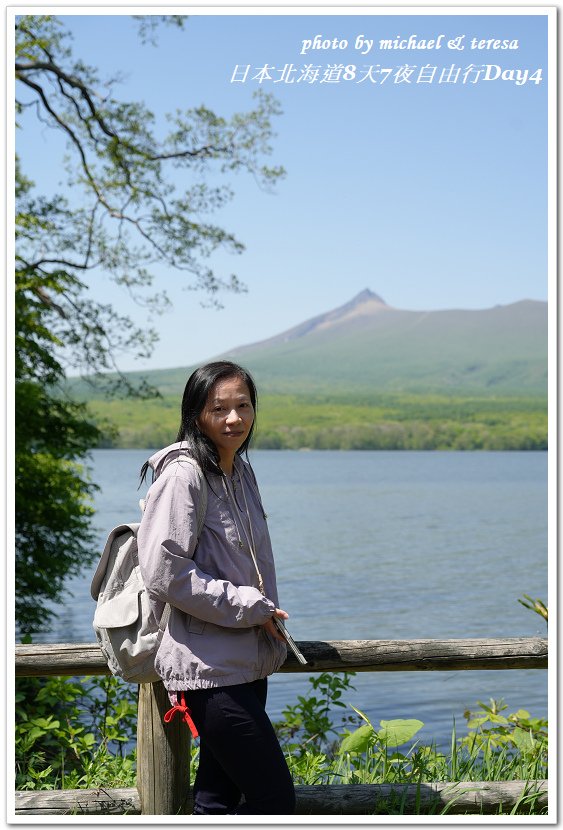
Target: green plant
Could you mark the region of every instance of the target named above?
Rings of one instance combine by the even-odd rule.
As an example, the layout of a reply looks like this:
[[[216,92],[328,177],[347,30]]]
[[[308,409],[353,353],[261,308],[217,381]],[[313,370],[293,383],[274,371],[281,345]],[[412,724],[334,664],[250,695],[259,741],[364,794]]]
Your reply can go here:
[[[501,714],[508,708],[502,700],[498,701],[491,699],[488,705],[478,700],[479,711],[473,712],[467,710],[464,714],[470,731],[459,743],[472,751],[476,748],[484,752],[487,757],[494,757],[505,751],[514,756],[516,752],[530,765],[536,764],[537,770],[536,778],[543,777],[542,773],[547,773],[548,721],[540,718],[532,718],[527,710],[521,709],[509,715]]]
[[[359,728],[345,736],[337,750],[339,761],[334,772],[349,783],[365,783],[367,778],[370,782],[407,782],[413,780],[421,780],[423,773],[420,763],[421,757],[413,764],[413,754],[416,744],[404,752],[399,752],[398,748],[411,741],[424,724],[418,719],[403,719],[381,720],[377,730],[364,713],[352,707],[364,722]]]
[[[342,692],[355,689],[350,682],[355,672],[323,672],[316,676],[309,676],[309,682],[312,688],[307,695],[298,697],[298,704],[286,707],[282,712],[285,719],[274,724],[278,736],[288,753],[299,758],[309,756],[311,752],[319,753],[330,745],[330,736],[337,736],[339,732],[335,729],[331,716],[333,707],[347,708],[341,699]]]
[[[434,745],[426,746],[417,742],[403,749],[414,737],[422,725],[417,719],[381,721],[378,729],[360,712],[365,723],[353,732],[345,736],[338,749],[339,761],[333,767],[333,773],[342,780],[351,783],[411,783],[435,781],[470,781],[535,780],[547,777],[547,721],[534,718],[523,708],[507,716],[500,713],[507,707],[501,702],[490,701],[490,706],[479,702],[480,712],[465,712],[469,729],[467,736],[458,737],[454,720],[449,753],[439,751]]]
[[[524,708],[507,715],[503,701],[478,702],[478,712],[466,711],[468,734],[459,738],[455,720],[448,751],[414,740],[423,725],[418,719],[381,720],[377,728],[363,713],[351,706],[355,714],[343,717],[337,726],[333,714],[345,707],[341,699],[343,691],[352,689],[350,672],[340,674],[322,673],[310,679],[311,691],[283,711],[285,718],[275,725],[296,784],[367,783],[392,783],[398,788],[374,805],[373,814],[426,814],[451,812],[460,791],[445,808],[423,803],[423,785],[429,782],[466,782],[469,790],[473,781],[528,781],[517,804],[508,811],[500,806],[497,814],[545,814],[545,795],[537,790],[535,780],[547,778],[547,720],[532,718]],[[16,691],[16,788],[20,790],[135,786],[135,769],[136,693],[133,687],[110,678],[89,678],[81,682],[71,678],[20,679]],[[191,743],[190,778],[194,781],[199,759],[199,746]],[[415,803],[400,785],[416,785]],[[359,720],[363,722],[351,732],[345,727]]]
[[[135,779],[135,752],[125,752],[126,745],[134,740],[136,725],[136,692],[113,677],[89,678],[79,681],[72,678],[53,677],[46,679],[29,678],[18,680],[15,693],[16,713],[15,733],[16,789],[43,789],[103,786],[131,786]]]
[[[523,594],[524,599],[519,598],[518,602],[528,609],[533,611],[543,618],[548,625],[548,608],[542,600],[538,599],[533,599],[528,594]]]
[[[424,724],[418,719],[406,719],[384,720],[380,721],[380,727],[377,731],[366,715],[356,708],[352,707],[366,723],[353,732],[345,737],[340,747],[340,752],[364,752],[370,747],[377,745],[384,747],[392,746],[397,747],[411,740]]]

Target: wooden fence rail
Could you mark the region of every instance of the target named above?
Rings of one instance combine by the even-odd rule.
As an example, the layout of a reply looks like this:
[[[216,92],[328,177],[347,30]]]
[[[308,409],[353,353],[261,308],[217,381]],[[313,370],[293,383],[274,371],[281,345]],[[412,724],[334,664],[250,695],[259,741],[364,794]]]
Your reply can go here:
[[[308,661],[308,666],[301,666],[291,652],[280,671],[305,673],[329,671],[441,671],[519,669],[547,669],[548,651],[547,638],[499,638],[494,639],[347,640],[337,641],[300,641],[299,646]],[[17,644],[15,648],[16,676],[69,676],[110,674],[105,659],[98,644]]]
[[[140,685],[137,736],[137,789],[16,792],[15,815],[127,814],[173,815],[191,813],[191,791],[189,778],[190,732],[178,719],[164,725],[163,716],[170,703],[162,683]],[[329,671],[428,671],[518,669],[546,669],[548,664],[548,640],[541,638],[495,638],[497,639],[302,641],[298,644],[309,663],[302,667],[291,654],[280,671],[305,673]],[[297,814],[359,814],[386,813],[389,803],[402,804],[404,814],[423,808],[440,812],[448,805],[448,813],[492,813],[502,804],[506,813],[523,798],[535,796],[540,807],[547,805],[547,786],[545,781],[521,782],[495,782],[428,783],[421,785],[322,785],[297,787]],[[15,672],[17,677],[101,675],[110,673],[98,644],[66,644],[16,644],[15,649]]]
[[[296,815],[363,815],[376,813],[387,814],[391,805],[402,805],[403,812],[408,815],[422,810],[439,814],[447,808],[447,814],[494,814],[501,804],[507,814],[523,799],[537,795],[536,808],[547,807],[547,781],[509,781],[504,782],[445,782],[422,784],[357,784],[296,786]],[[134,788],[112,789],[87,789],[16,793],[16,814],[24,816],[41,815],[141,815],[141,803],[138,790]],[[193,801],[189,790],[188,803]]]

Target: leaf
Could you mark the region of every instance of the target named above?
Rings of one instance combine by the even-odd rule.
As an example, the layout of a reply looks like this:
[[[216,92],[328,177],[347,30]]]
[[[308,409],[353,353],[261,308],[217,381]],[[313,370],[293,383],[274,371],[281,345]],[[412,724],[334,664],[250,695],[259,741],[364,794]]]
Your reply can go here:
[[[488,721],[490,719],[486,716],[481,717],[476,717],[470,720],[468,720],[467,724],[468,728],[472,729],[480,726]]]
[[[31,747],[33,743],[39,738],[45,735],[45,730],[38,727],[32,727],[26,734],[25,736],[29,746]]]
[[[341,753],[350,752],[362,753],[367,750],[373,741],[374,731],[371,725],[365,724],[356,729],[353,733],[346,736],[342,742],[340,748]]]
[[[505,724],[509,723],[508,719],[506,717],[499,715],[493,713],[493,714],[490,715],[489,720],[492,723],[500,723]]]
[[[35,718],[32,722],[34,726],[39,727],[46,730],[51,729],[56,729],[60,727],[60,721],[55,719],[52,715],[45,718],[41,717]]]
[[[523,753],[532,753],[535,749],[535,742],[533,737],[530,732],[524,730],[517,727],[514,730],[511,737],[519,750]]]
[[[519,710],[512,715],[511,714],[511,719],[526,719],[530,718],[530,714],[527,710],[521,709],[519,709]]]
[[[42,779],[47,777],[53,772],[53,768],[50,764],[48,767],[41,771],[34,771],[34,777],[38,779]]]
[[[398,746],[411,740],[414,736],[425,724],[418,719],[396,719],[391,721],[382,720],[380,723],[381,728],[376,734],[376,738],[381,742],[389,746]]]
[[[532,718],[528,718],[530,719],[524,720],[524,726],[534,731],[537,731],[543,728],[547,728],[548,725],[548,721],[544,719]]]
[[[83,742],[86,746],[90,747],[94,745],[96,741],[95,736],[91,733],[89,733],[84,736],[83,737]],[[119,737],[115,739],[117,740],[121,739]]]

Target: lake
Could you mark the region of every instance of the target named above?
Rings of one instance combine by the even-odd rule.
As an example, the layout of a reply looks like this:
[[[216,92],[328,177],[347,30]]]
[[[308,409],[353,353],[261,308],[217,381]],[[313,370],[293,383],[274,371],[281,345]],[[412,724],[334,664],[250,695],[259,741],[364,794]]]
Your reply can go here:
[[[357,452],[260,451],[250,454],[258,478],[275,551],[281,607],[290,613],[288,627],[296,640],[449,638],[546,636],[544,620],[517,602],[524,593],[547,601],[547,452]],[[534,716],[547,716],[547,671],[519,671],[360,673],[353,680],[356,689],[344,699],[366,713],[374,723],[396,717],[417,717],[426,724],[419,738],[447,745],[455,717],[457,731],[464,733],[464,711],[480,700],[503,698],[511,711],[525,707]],[[147,488],[137,491],[138,470],[151,452],[144,450],[100,450],[93,453],[92,478],[101,487],[96,498],[95,525],[101,547],[112,525],[139,518],[138,500]],[[69,580],[59,616],[50,630],[34,638],[38,642],[94,642],[91,620],[95,606],[88,591],[95,564],[80,579]],[[310,687],[306,675],[275,675],[270,681],[268,709],[273,720]]]

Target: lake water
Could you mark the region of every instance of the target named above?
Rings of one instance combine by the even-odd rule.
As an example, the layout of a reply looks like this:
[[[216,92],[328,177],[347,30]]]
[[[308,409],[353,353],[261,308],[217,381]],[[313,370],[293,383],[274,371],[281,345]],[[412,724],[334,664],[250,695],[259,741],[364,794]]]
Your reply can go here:
[[[547,600],[547,453],[506,452],[353,452],[255,451],[251,455],[266,509],[276,557],[280,603],[290,614],[289,628],[296,640],[449,638],[546,636],[545,622],[517,601],[524,593]],[[366,713],[372,722],[397,717],[417,717],[426,724],[419,737],[443,745],[448,743],[454,718],[459,733],[465,731],[464,710],[482,700],[504,698],[511,712],[524,707],[535,716],[547,716],[547,671],[519,671],[362,673],[353,678],[356,689],[344,699]],[[147,488],[137,491],[138,469],[150,453],[145,450],[100,450],[93,453],[93,480],[101,487],[96,499],[95,525],[101,546],[110,528],[121,521],[139,519],[138,500]],[[91,624],[94,606],[88,591],[95,564],[80,579],[71,580],[53,629],[33,639],[44,642],[94,642]],[[275,675],[270,681],[268,709],[273,720],[311,686],[306,675]]]

